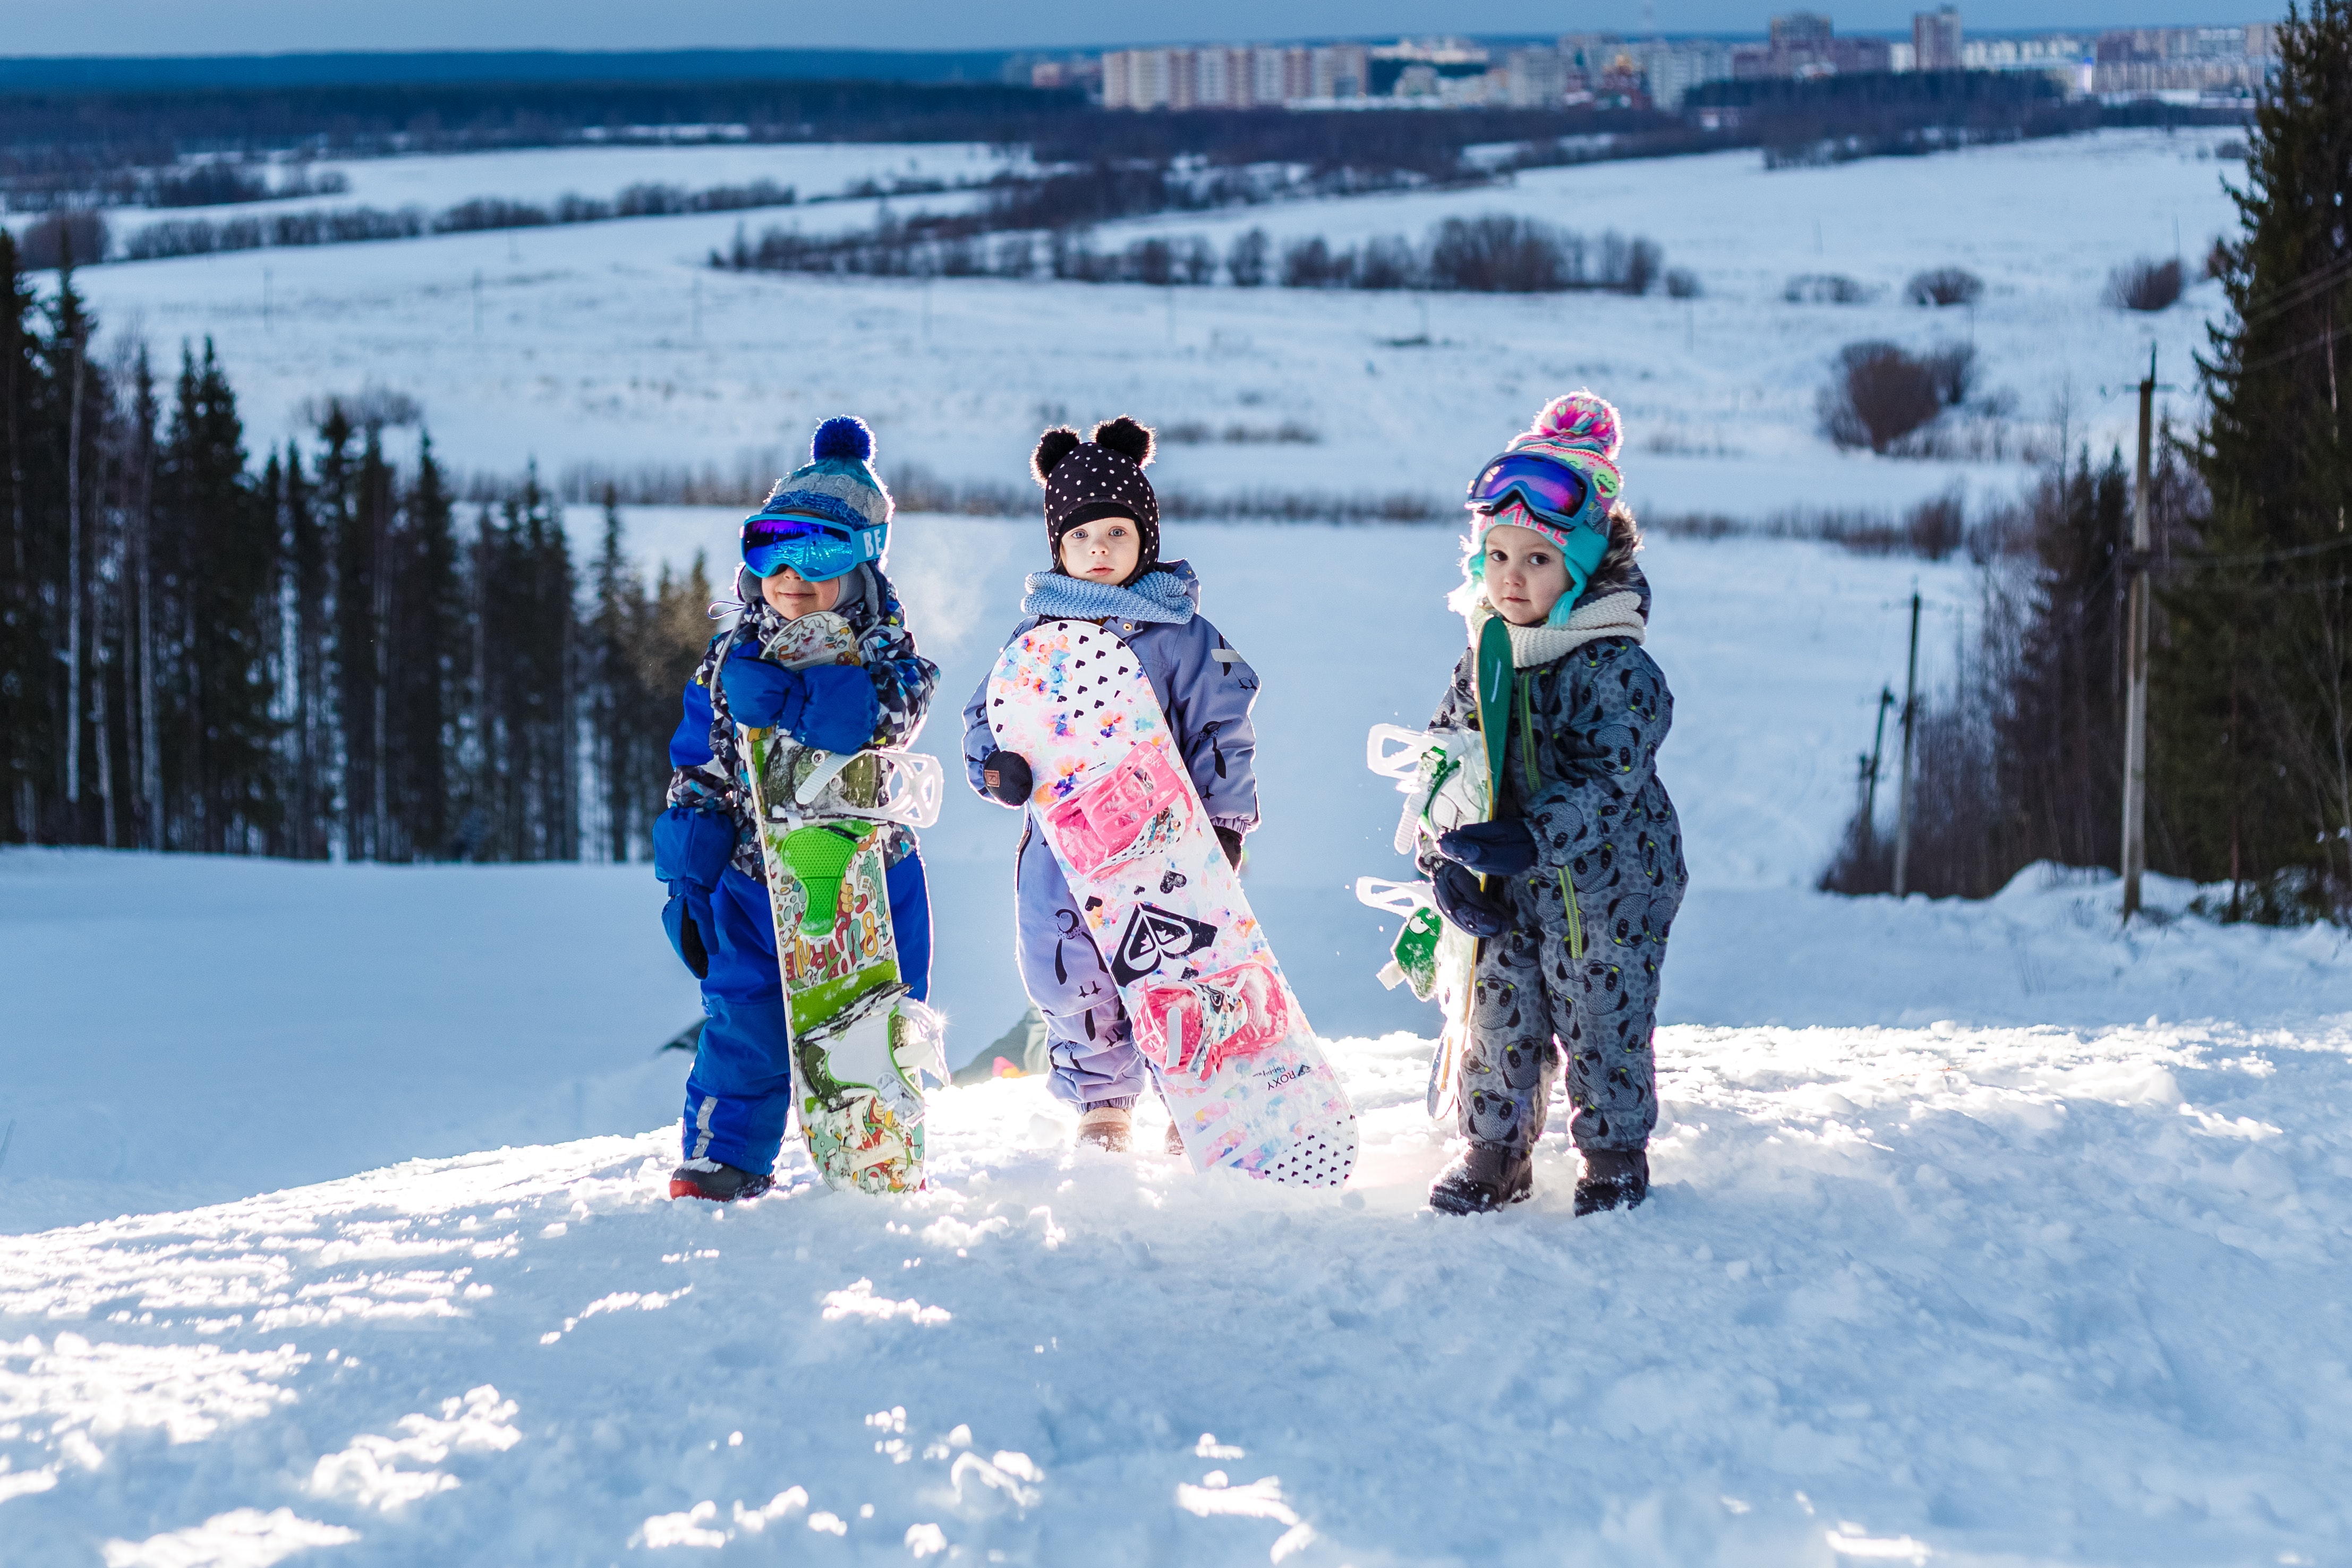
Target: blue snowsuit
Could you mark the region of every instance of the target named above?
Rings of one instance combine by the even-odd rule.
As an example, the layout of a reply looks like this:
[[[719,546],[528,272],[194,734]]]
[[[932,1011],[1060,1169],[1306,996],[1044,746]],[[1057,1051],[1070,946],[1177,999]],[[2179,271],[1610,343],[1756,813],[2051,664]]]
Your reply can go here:
[[[686,1158],[713,1160],[760,1174],[773,1170],[792,1097],[791,1052],[773,915],[732,720],[719,670],[730,655],[759,645],[759,634],[782,623],[774,609],[755,598],[747,601],[744,625],[716,637],[685,688],[682,719],[671,741],[671,803],[654,827],[656,874],[671,889],[663,919],[674,947],[700,978],[706,1021],[687,1085],[681,1142]],[[917,738],[937,682],[937,668],[918,655],[898,602],[878,569],[863,565],[847,580],[836,608],[859,636],[863,668],[809,672],[832,679],[810,684],[805,703],[788,708],[782,725],[804,742],[843,751],[854,738],[874,746],[905,747]],[[927,997],[932,933],[924,869],[914,831],[896,825],[886,829],[886,880],[902,975],[917,1001]]]
[[[1086,925],[1062,870],[1033,821],[1026,824],[1016,858],[1016,956],[1024,988],[1045,1020],[1053,1066],[1049,1088],[1056,1098],[1081,1107],[1131,1106],[1147,1086],[1148,1069],[1103,959]],[[1196,614],[1181,624],[1110,618],[1101,623],[1136,651],[1213,824],[1245,834],[1258,824],[1252,710],[1259,679],[1209,621]],[[982,763],[998,746],[985,717],[987,683],[985,678],[966,706],[963,752],[971,786],[986,799]],[[1197,606],[1200,583],[1187,563],[1174,561],[1156,567],[1179,578],[1185,598]],[[1007,645],[1045,618],[1024,618],[1005,639]]]

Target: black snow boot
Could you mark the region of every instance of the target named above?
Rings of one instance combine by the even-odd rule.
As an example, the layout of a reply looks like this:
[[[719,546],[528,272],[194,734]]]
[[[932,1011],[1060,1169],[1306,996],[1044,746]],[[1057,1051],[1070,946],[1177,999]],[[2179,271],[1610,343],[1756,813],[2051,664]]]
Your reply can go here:
[[[1574,1213],[1580,1216],[1601,1211],[1639,1206],[1647,1196],[1649,1174],[1646,1150],[1581,1150],[1584,1168],[1575,1190]]]
[[[673,1198],[692,1198],[720,1202],[728,1202],[756,1197],[769,1191],[774,1184],[772,1175],[759,1174],[723,1163],[704,1159],[685,1161],[672,1174],[668,1194]]]
[[[1502,1146],[1473,1142],[1463,1154],[1438,1175],[1429,1191],[1430,1207],[1441,1213],[1465,1215],[1490,1212],[1529,1198],[1532,1193],[1532,1157],[1530,1152],[1516,1152]]]

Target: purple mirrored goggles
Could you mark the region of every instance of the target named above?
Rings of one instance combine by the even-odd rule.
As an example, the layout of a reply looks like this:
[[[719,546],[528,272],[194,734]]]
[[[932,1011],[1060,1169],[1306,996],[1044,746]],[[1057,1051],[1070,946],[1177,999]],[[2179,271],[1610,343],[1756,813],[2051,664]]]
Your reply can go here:
[[[1468,487],[1467,504],[1473,510],[1491,516],[1517,501],[1540,519],[1563,526],[1591,526],[1582,516],[1591,498],[1591,487],[1585,476],[1573,468],[1539,457],[1517,452],[1504,454],[1488,462]]]

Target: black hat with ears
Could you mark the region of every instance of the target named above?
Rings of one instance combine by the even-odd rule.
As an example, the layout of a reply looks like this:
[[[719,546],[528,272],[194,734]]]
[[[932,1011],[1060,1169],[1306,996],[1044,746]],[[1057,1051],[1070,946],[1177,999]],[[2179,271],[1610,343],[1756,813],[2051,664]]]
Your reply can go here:
[[[1082,441],[1076,430],[1059,426],[1044,432],[1033,457],[1033,473],[1045,492],[1044,508],[1055,570],[1060,570],[1059,549],[1063,535],[1072,527],[1105,517],[1124,516],[1135,520],[1140,537],[1140,554],[1130,583],[1158,566],[1160,542],[1160,510],[1155,492],[1143,471],[1156,449],[1152,431],[1124,416],[1096,425],[1091,441]]]

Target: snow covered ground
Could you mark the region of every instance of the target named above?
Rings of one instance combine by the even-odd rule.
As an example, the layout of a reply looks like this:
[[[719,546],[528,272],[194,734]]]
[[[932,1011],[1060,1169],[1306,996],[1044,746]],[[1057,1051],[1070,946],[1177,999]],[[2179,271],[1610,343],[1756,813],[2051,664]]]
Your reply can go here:
[[[1439,1221],[1421,1197],[1449,1150],[1422,1111],[1428,1011],[1375,984],[1383,923],[1349,896],[1357,874],[1392,874],[1393,793],[1361,768],[1368,726],[1424,720],[1459,645],[1451,530],[1169,525],[1166,548],[1201,568],[1207,613],[1261,670],[1263,829],[1246,885],[1364,1116],[1364,1157],[1345,1194],[1304,1194],[1068,1150],[1068,1118],[1031,1079],[938,1094],[931,1190],[902,1203],[824,1194],[795,1158],[778,1196],[727,1213],[664,1200],[684,1058],[655,1048],[696,1012],[646,867],[358,868],[0,850],[0,1525],[10,1566],[700,1561],[1381,1564],[2326,1563],[2352,1552],[2343,1472],[2352,1434],[2352,978],[2336,931],[2219,928],[2184,912],[2196,889],[2158,881],[2154,920],[2119,934],[2113,879],[2034,868],[1986,903],[1831,900],[1810,889],[1848,811],[1879,685],[1900,678],[1908,592],[1927,597],[1928,674],[1944,669],[1976,596],[1968,569],[1764,541],[1654,542],[1652,642],[1677,698],[1661,770],[1682,812],[1694,880],[1665,973],[1655,1198],[1634,1215],[1571,1218],[1572,1159],[1556,1129],[1539,1154],[1537,1202],[1494,1219]],[[730,457],[850,405],[877,420],[886,453],[960,479],[1016,478],[1044,412],[1314,424],[1319,445],[1170,449],[1164,484],[1447,490],[1549,392],[1585,378],[1626,404],[1636,504],[1736,510],[2014,484],[2011,468],[1840,458],[1810,434],[1810,390],[1839,342],[1967,330],[1906,306],[1784,306],[1787,272],[1841,269],[1880,284],[1956,260],[1993,284],[1973,323],[1991,376],[2037,398],[2075,376],[2078,418],[2105,431],[2092,377],[2129,374],[2152,326],[2176,374],[2211,291],[2150,323],[2090,303],[2114,251],[2197,249],[2221,216],[2197,138],[2114,137],[1766,175],[1751,156],[1557,172],[1478,199],[1654,235],[1708,287],[1702,300],[1433,300],[1432,349],[1380,345],[1419,326],[1411,300],[943,282],[919,287],[710,277],[689,266],[733,221],[683,219],[91,270],[101,310],[158,341],[214,331],[266,439],[303,396],[373,379],[421,395],[458,462]],[[925,745],[953,761],[960,705],[990,661],[1043,542],[1037,522],[905,517],[890,564],[944,683]],[[927,840],[952,1057],[971,1056],[1020,1014],[1005,924],[1016,818],[957,789]],[[635,508],[632,541],[649,558],[732,557],[729,512]],[[1460,197],[1261,210],[1263,222],[1412,231]],[[469,333],[473,269],[497,279],[486,334]]]
[[[1420,1198],[1448,1149],[1422,1110],[1427,1015],[1373,984],[1380,922],[1345,893],[1355,873],[1386,871],[1393,796],[1359,766],[1369,723],[1423,717],[1460,632],[1437,604],[1452,547],[1437,530],[1171,527],[1210,583],[1209,612],[1263,669],[1266,809],[1249,885],[1365,1116],[1365,1155],[1346,1194],[1301,1194],[1067,1149],[1068,1117],[1030,1079],[937,1095],[932,1191],[901,1204],[824,1194],[793,1155],[787,1194],[723,1215],[664,1200],[683,1058],[653,1047],[693,1012],[692,986],[660,944],[645,868],[358,868],[40,851],[1,852],[0,1501],[12,1565],[696,1560],[1381,1563],[2329,1563],[2352,1545],[2340,1478],[2352,1417],[2343,1303],[2352,1296],[2352,984],[2335,932],[2221,929],[2178,913],[2192,889],[2157,887],[2168,921],[2117,937],[2112,882],[2032,871],[1989,904],[1832,900],[1808,888],[1843,813],[1875,686],[1895,671],[1911,576],[1930,597],[1931,655],[1969,598],[1965,573],[1762,541],[1654,545],[1656,650],[1678,693],[1664,772],[1684,813],[1696,879],[1667,971],[1656,1197],[1633,1216],[1570,1217],[1571,1160],[1556,1131],[1539,1156],[1538,1202],[1494,1220],[1440,1222]],[[942,920],[940,986],[966,1055],[1017,1012],[1003,922],[1014,818],[961,795],[928,838]],[[978,678],[1036,543],[1034,525],[911,518],[893,556],[951,699]],[[1348,563],[1345,614],[1308,593],[1334,560]]]
[[[764,180],[793,189],[801,202],[832,201],[869,182],[887,190],[898,183],[982,184],[1002,171],[1027,166],[1024,154],[980,143],[882,143],[825,142],[569,147],[318,161],[294,167],[307,179],[340,174],[349,187],[339,193],[194,208],[112,207],[101,211],[118,244],[149,223],[176,219],[230,219],[361,206],[394,210],[414,205],[434,214],[478,196],[548,205],[567,194],[609,202],[628,185],[651,183],[698,191]],[[956,198],[941,195],[899,199],[898,210],[949,210]],[[871,223],[873,208],[861,201],[856,210],[856,223]],[[294,171],[282,166],[263,174],[274,185]],[[21,213],[7,220],[20,232],[35,219]]]
[[[823,415],[855,408],[878,428],[885,464],[917,462],[947,479],[1016,482],[1042,420],[1132,411],[1152,422],[1265,430],[1293,421],[1317,433],[1316,443],[1171,449],[1166,481],[1212,494],[1257,488],[1444,495],[1548,394],[1586,380],[1623,406],[1643,506],[1756,515],[1793,505],[1903,503],[1954,487],[2006,498],[2024,477],[2016,463],[1921,462],[1836,453],[1817,433],[1814,399],[1838,347],[1865,338],[1975,343],[1984,391],[2007,390],[2022,422],[2065,418],[2074,436],[2121,440],[2151,342],[2167,381],[2184,384],[2218,290],[2201,282],[2162,315],[2137,316],[2099,303],[2108,269],[2143,255],[2198,258],[2231,220],[2212,132],[2122,132],[1817,169],[1767,171],[1753,152],[1526,173],[1510,188],[1307,202],[1101,227],[1094,243],[1113,249],[1145,233],[1202,233],[1220,243],[1253,223],[1277,236],[1420,235],[1443,216],[1500,211],[1652,237],[1704,287],[1702,298],[1421,296],[954,280],[841,280],[714,274],[699,264],[743,225],[832,228],[862,216],[859,204],[191,258],[89,269],[83,279],[108,326],[170,347],[210,335],[236,382],[257,443],[302,434],[296,410],[316,395],[379,382],[418,397],[444,455],[464,467],[513,472],[532,456],[551,473],[572,462],[719,464],[797,443]],[[764,149],[608,149],[436,160],[425,187],[463,195],[617,190],[654,158],[688,186],[738,179]],[[1967,266],[1988,284],[1976,308],[1930,310],[1902,302],[1901,286],[1916,270]],[[1788,304],[1781,292],[1792,275],[1843,273],[1877,292],[1863,305]],[[512,162],[511,194],[483,185],[495,157]],[[390,161],[352,168],[372,182],[407,177]]]

